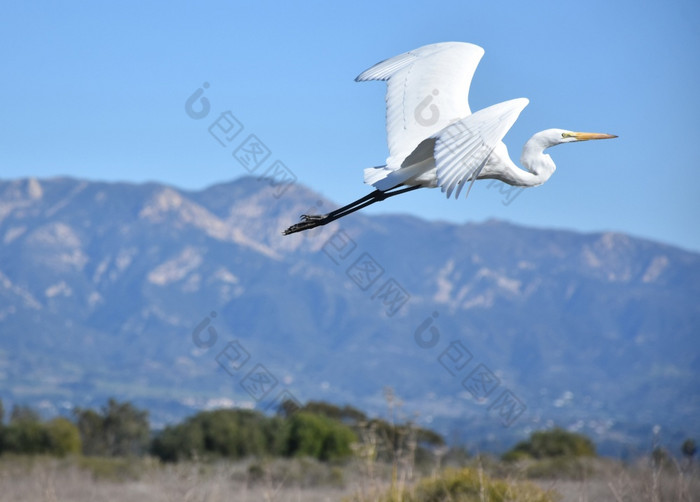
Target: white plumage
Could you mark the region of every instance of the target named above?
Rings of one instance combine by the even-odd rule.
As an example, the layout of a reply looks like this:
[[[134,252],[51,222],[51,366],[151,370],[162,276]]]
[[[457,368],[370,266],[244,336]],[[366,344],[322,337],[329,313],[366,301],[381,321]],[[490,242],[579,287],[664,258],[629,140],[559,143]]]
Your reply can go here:
[[[386,190],[402,184],[442,188],[448,198],[454,193],[457,198],[467,181],[476,179],[490,155],[513,124],[529,100],[522,98],[504,102],[490,107],[471,115],[468,98],[472,77],[485,51],[481,47],[468,43],[448,42],[425,46],[378,63],[358,76],[355,81],[387,80],[386,107],[387,141],[390,153],[385,166],[365,169],[365,182],[381,190]],[[428,117],[420,115],[427,109],[431,110]],[[424,142],[423,148],[416,150]]]
[[[386,104],[386,118],[387,140],[390,156],[387,160],[387,167],[398,168],[422,141],[434,135],[448,125],[471,114],[468,101],[470,85],[476,68],[484,53],[483,48],[467,43],[449,42],[429,45],[394,57],[377,64],[357,76],[355,80],[359,82],[373,80],[387,81]],[[438,115],[435,119],[422,122],[416,121],[416,114],[422,102],[427,99],[431,100],[428,106],[434,105],[438,111]],[[450,75],[448,79],[442,77]]]
[[[496,179],[511,185],[534,186],[542,184],[553,174],[556,167],[550,156],[544,153],[545,149],[562,143],[616,137],[606,134],[573,132],[561,129],[549,129],[535,134],[524,146],[521,161],[526,170],[518,168],[510,159],[503,138],[529,102],[526,98],[512,99],[480,110],[472,114],[469,105],[469,90],[474,73],[484,53],[481,47],[469,43],[447,42],[427,45],[380,62],[358,75],[355,81],[386,80],[386,126],[389,155],[384,166],[364,169],[364,181],[377,189],[372,193],[325,215],[302,215],[302,222],[288,228],[284,233],[289,234],[322,225],[389,197],[422,187],[433,188],[440,187],[447,197],[458,197],[469,181],[466,196],[476,179]]]

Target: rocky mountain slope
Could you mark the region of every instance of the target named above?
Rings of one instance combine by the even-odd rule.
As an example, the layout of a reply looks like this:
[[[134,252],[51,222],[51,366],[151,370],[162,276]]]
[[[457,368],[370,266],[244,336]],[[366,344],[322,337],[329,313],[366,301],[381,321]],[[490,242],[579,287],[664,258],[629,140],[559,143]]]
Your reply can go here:
[[[425,221],[411,217],[353,215],[316,230],[284,238],[280,233],[302,213],[335,206],[299,184],[283,190],[269,181],[245,178],[193,192],[154,183],[137,185],[59,178],[0,181],[0,396],[6,402],[35,403],[51,413],[102,403],[110,395],[148,407],[156,424],[176,419],[199,408],[230,405],[267,407],[284,398],[328,400],[382,413],[384,387],[391,387],[403,400],[402,412],[456,440],[498,449],[534,429],[556,424],[584,431],[610,451],[622,453],[646,446],[652,426],[659,423],[671,438],[693,433],[700,422],[700,397],[697,387],[700,364],[700,254],[616,233],[587,234],[520,227],[500,221],[460,225]]]

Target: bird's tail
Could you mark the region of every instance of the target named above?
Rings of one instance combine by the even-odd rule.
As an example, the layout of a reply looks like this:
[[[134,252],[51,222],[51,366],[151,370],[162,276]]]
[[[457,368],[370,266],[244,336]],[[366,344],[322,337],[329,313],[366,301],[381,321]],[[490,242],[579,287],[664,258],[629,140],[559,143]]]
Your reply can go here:
[[[393,172],[394,172],[394,169],[391,169],[386,166],[378,166],[364,169],[364,183],[370,185],[374,186]]]

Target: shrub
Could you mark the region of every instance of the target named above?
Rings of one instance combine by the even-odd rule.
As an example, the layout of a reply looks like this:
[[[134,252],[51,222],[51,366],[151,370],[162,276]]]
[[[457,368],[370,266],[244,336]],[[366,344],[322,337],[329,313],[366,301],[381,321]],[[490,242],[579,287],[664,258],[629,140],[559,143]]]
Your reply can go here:
[[[552,502],[557,500],[556,495],[545,491],[528,482],[510,482],[494,479],[473,469],[464,468],[462,469],[446,469],[441,475],[420,481],[414,488],[400,489],[393,488],[373,499],[382,502],[440,502],[444,501],[459,502],[479,502],[486,500],[493,502]]]
[[[560,428],[556,428],[546,431],[541,431],[535,432],[531,435],[529,440],[518,443],[512,450],[503,455],[503,459],[509,461],[515,461],[524,458],[530,457],[536,459],[571,456],[575,457],[582,456],[595,456],[595,446],[591,440],[585,436],[580,434],[569,432]]]
[[[107,405],[102,408],[99,413],[93,410],[75,408],[74,413],[83,444],[83,452],[87,455],[117,456],[136,455],[143,453],[148,444],[150,431],[147,411],[138,409],[128,402],[121,403],[113,399],[109,399]]]
[[[290,456],[307,456],[322,460],[329,460],[346,457],[352,453],[351,444],[357,440],[355,433],[348,427],[323,415],[316,415],[306,412],[298,412],[289,419],[285,453]]]
[[[50,453],[59,456],[64,456],[68,454],[77,454],[81,452],[82,447],[80,435],[78,428],[71,422],[64,418],[55,418],[45,425],[48,443],[48,449]]]
[[[3,428],[1,442],[0,451],[22,454],[35,454],[46,453],[48,449],[48,440],[45,428],[41,422],[30,420],[22,420],[11,424]]]
[[[164,461],[175,461],[200,456],[224,457],[237,459],[268,454],[278,455],[283,452],[284,444],[282,419],[278,417],[268,418],[258,412],[248,410],[223,409],[198,413],[180,424],[166,428],[153,439],[150,452]]]
[[[77,427],[65,418],[56,418],[44,424],[33,417],[28,416],[22,419],[14,420],[10,425],[0,428],[0,453],[5,452],[19,454],[48,454],[60,456],[73,453],[79,453],[81,449],[80,435]]]
[[[687,459],[692,460],[697,451],[696,444],[694,440],[689,438],[684,441],[681,447],[681,452]]]
[[[96,480],[122,481],[134,481],[139,479],[153,467],[152,463],[146,459],[131,458],[93,457],[76,457],[78,467],[90,473],[91,477]]]

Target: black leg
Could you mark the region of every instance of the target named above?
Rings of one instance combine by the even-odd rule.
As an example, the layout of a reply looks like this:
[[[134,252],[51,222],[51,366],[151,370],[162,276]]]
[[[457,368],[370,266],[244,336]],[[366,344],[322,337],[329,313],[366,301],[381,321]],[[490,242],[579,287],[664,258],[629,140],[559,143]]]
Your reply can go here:
[[[396,187],[387,191],[376,190],[365,196],[349,204],[323,215],[301,215],[301,222],[291,226],[282,233],[287,235],[324,225],[349,214],[390,197],[411,191],[423,187],[419,186],[412,186],[406,188],[396,189]]]

